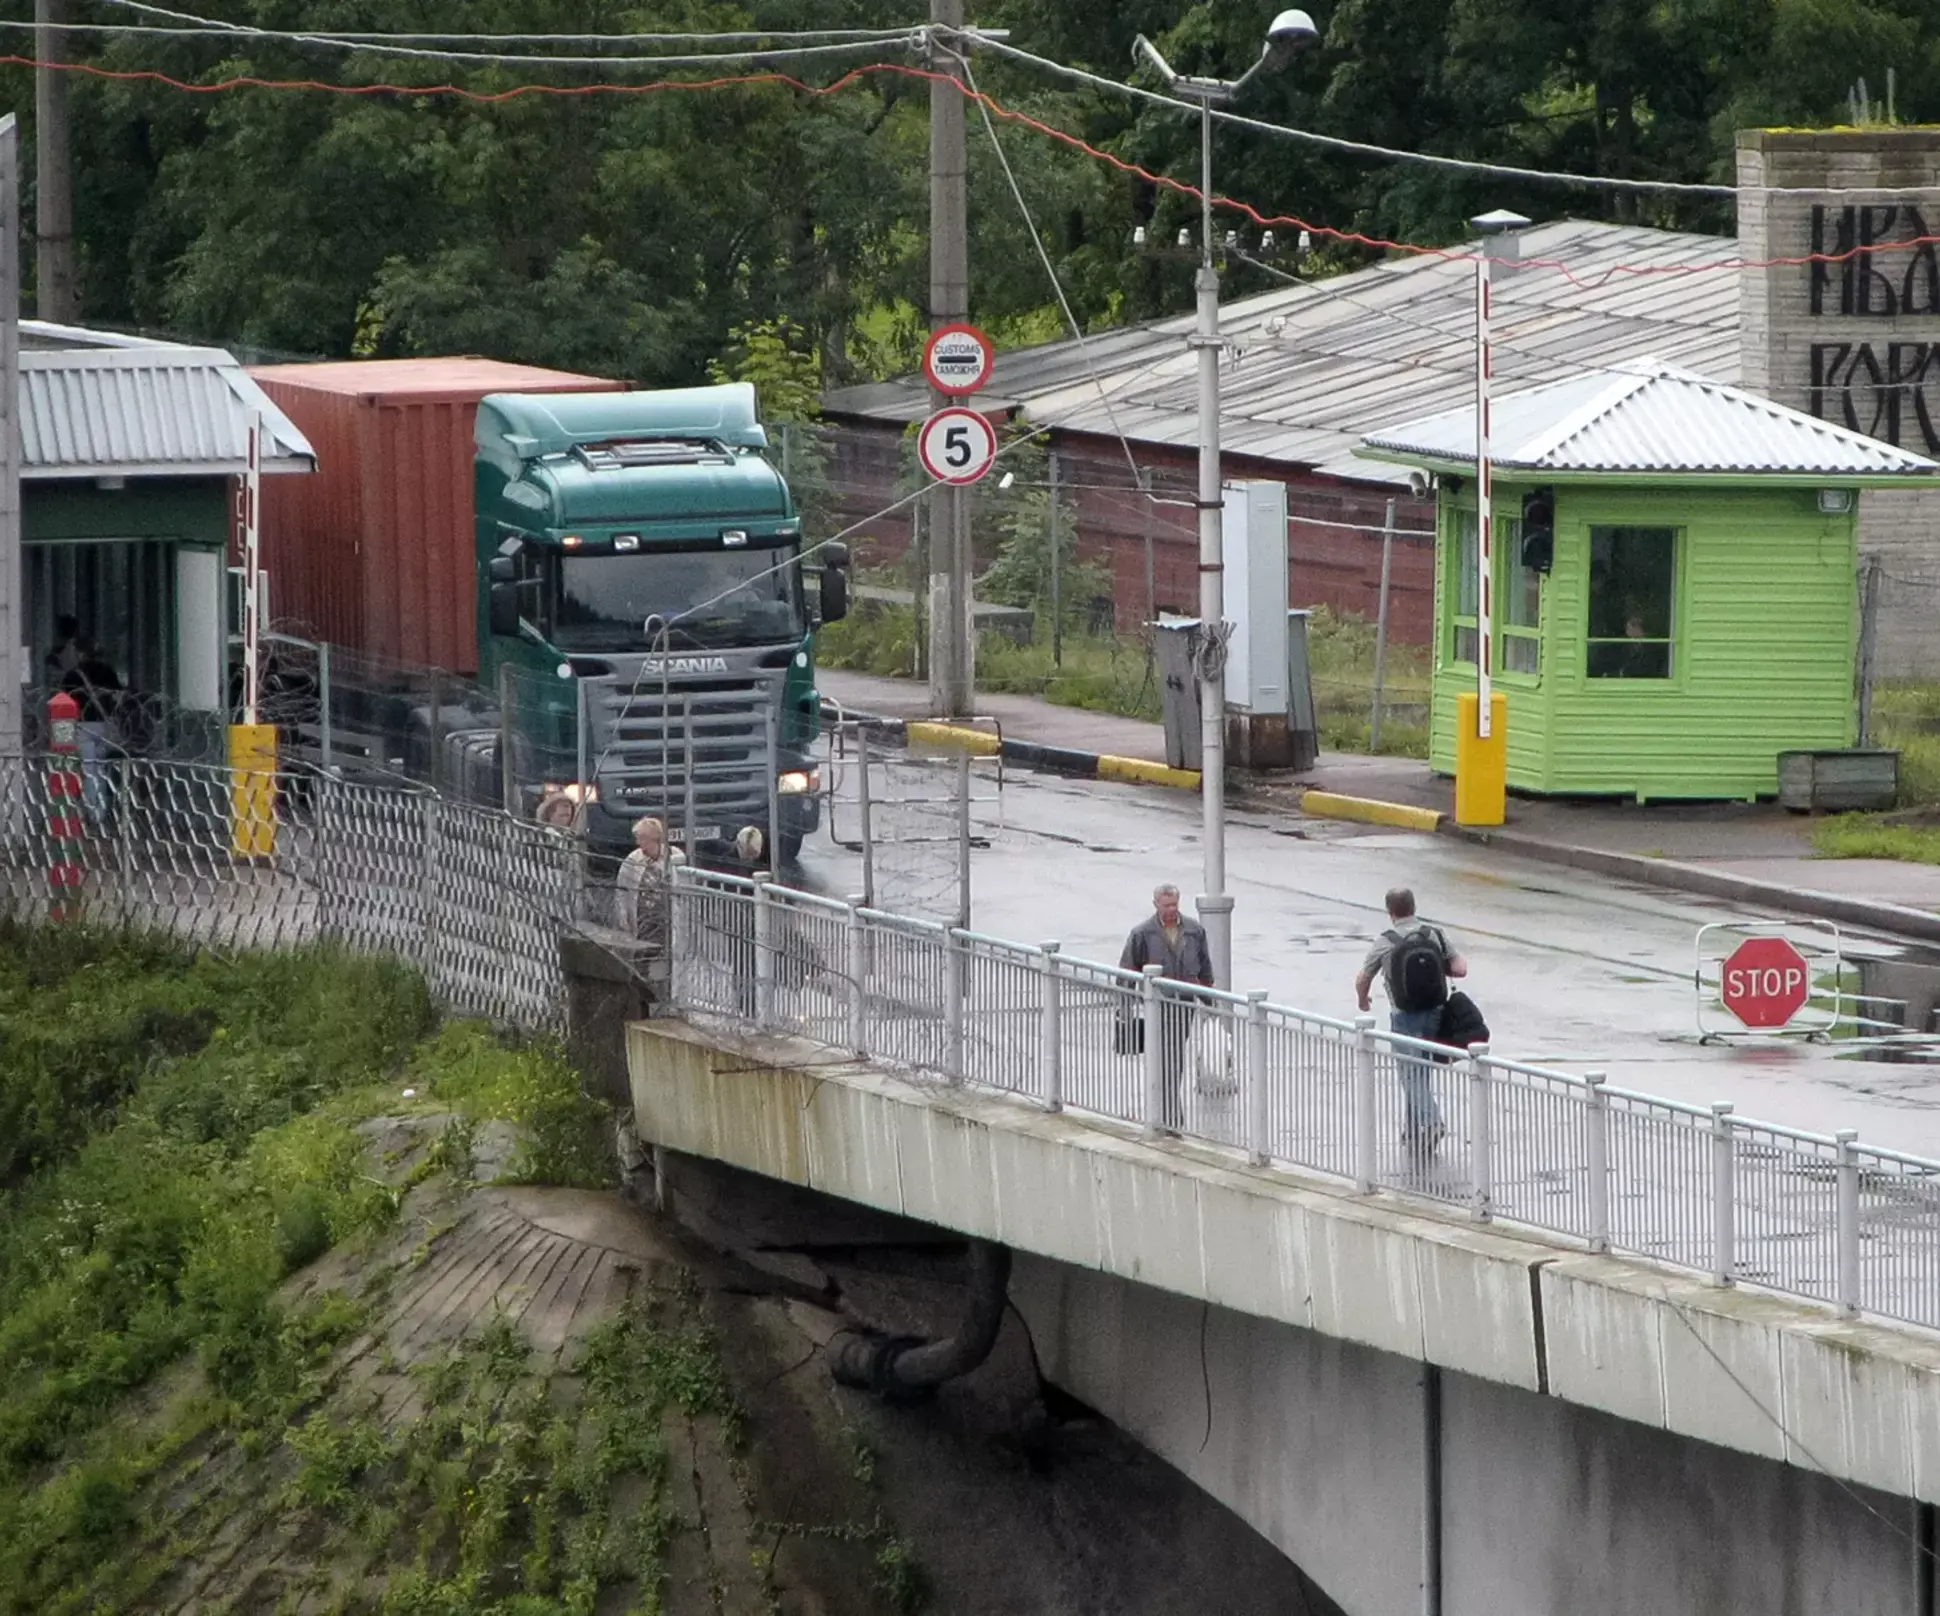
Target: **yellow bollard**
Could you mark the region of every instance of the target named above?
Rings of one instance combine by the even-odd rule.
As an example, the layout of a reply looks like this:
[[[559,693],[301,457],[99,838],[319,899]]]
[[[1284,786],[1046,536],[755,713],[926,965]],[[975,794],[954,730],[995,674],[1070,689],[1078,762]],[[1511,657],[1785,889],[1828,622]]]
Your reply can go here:
[[[228,759],[232,777],[232,850],[235,857],[251,859],[274,857],[276,840],[277,730],[273,724],[239,724],[228,727]]]
[[[1506,801],[1507,724],[1505,695],[1491,691],[1492,733],[1486,740],[1479,735],[1479,696],[1473,692],[1459,694],[1457,701],[1455,816],[1458,825],[1481,827],[1501,826],[1505,821]]]

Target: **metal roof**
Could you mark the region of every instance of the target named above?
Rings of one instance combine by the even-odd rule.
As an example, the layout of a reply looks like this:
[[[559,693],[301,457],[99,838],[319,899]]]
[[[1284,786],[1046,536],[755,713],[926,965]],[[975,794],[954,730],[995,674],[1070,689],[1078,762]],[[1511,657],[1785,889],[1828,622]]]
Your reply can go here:
[[[1643,358],[1491,401],[1491,461],[1501,469],[1563,476],[1648,473],[1669,476],[1795,475],[1839,479],[1894,481],[1940,473],[1940,464],[1655,358]],[[1408,462],[1473,465],[1476,457],[1476,416],[1472,405],[1371,434],[1363,440],[1365,452]]]
[[[1474,273],[1473,264],[1417,255],[1394,257],[1349,274],[1280,288],[1223,305],[1220,324],[1231,350],[1222,371],[1221,433],[1224,450],[1365,481],[1395,482],[1399,473],[1353,455],[1362,436],[1426,410],[1455,407],[1472,393],[1474,372]],[[1523,267],[1498,273],[1494,303],[1496,377],[1506,386],[1532,383],[1653,353],[1730,382],[1738,376],[1738,278],[1728,274],[1608,275],[1617,266],[1670,269],[1720,262],[1737,250],[1730,239],[1584,221],[1561,221],[1522,232]],[[1187,448],[1197,445],[1195,360],[1184,344],[1194,319],[1188,314],[1086,338],[1001,353],[980,408],[1019,407],[1040,426]],[[824,402],[829,413],[904,423],[926,415],[931,405],[919,379],[909,378],[833,391]],[[1532,261],[1567,260],[1574,280]]]
[[[166,343],[118,341],[113,345],[22,346],[20,353],[20,412],[24,478],[41,479],[146,476],[180,477],[240,474],[246,467],[249,411],[261,410],[265,428],[262,467],[265,473],[314,471],[315,456],[307,440],[227,351]],[[22,322],[24,338],[37,338],[33,322]]]

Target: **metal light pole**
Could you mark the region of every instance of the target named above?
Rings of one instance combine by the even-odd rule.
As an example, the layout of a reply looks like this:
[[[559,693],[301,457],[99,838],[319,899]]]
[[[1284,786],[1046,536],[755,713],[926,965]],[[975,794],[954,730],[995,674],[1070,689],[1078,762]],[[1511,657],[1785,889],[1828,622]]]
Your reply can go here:
[[[1197,321],[1189,344],[1198,354],[1200,653],[1203,839],[1203,892],[1195,900],[1208,936],[1217,986],[1231,987],[1233,898],[1226,892],[1224,804],[1225,727],[1222,484],[1219,436],[1219,278],[1214,259],[1212,208],[1212,108],[1232,102],[1265,67],[1278,65],[1319,38],[1317,28],[1305,11],[1282,11],[1269,26],[1261,57],[1236,81],[1179,75],[1143,34],[1134,41],[1134,60],[1152,65],[1172,93],[1197,103],[1201,111],[1202,252],[1195,280]]]

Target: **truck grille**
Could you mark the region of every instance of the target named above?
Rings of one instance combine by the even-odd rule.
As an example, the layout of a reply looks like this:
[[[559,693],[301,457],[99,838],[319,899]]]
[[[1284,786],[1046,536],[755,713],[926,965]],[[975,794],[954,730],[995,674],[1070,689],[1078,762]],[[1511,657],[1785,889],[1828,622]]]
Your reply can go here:
[[[597,775],[603,801],[628,815],[656,812],[675,824],[684,818],[691,780],[694,822],[731,828],[750,823],[766,824],[769,761],[767,715],[778,710],[782,671],[670,679],[664,684],[651,674],[638,685],[610,683],[588,692],[593,757],[600,759]]]

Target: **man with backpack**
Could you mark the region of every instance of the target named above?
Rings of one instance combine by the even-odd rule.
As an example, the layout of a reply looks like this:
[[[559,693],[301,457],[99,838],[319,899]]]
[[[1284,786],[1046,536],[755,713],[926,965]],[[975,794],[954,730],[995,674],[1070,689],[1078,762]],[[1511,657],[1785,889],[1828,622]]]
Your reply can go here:
[[[1448,980],[1467,975],[1467,961],[1453,950],[1442,931],[1417,919],[1414,893],[1402,887],[1386,893],[1386,907],[1390,925],[1370,951],[1356,980],[1357,1003],[1363,1012],[1372,1010],[1370,991],[1377,976],[1382,979],[1391,1003],[1391,1031],[1404,1036],[1431,1041],[1440,1038],[1444,1010],[1449,998]],[[1432,1088],[1430,1063],[1403,1055],[1396,1061],[1406,1109],[1404,1140],[1421,1154],[1432,1154],[1443,1136],[1443,1127]]]

